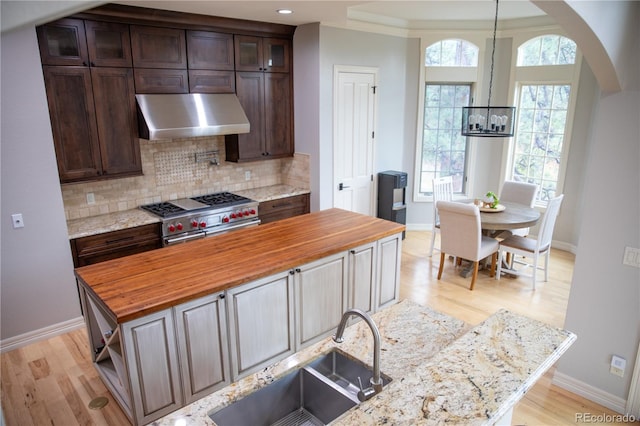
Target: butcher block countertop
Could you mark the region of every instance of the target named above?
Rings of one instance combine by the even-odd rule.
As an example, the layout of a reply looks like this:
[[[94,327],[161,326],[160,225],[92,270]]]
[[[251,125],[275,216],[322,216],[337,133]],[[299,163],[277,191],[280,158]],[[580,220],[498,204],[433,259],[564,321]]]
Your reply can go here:
[[[79,268],[74,271],[80,283],[103,303],[118,323],[123,323],[179,304],[305,264],[404,231],[404,225],[339,209],[330,209],[251,228],[247,228],[183,244],[163,248]]]

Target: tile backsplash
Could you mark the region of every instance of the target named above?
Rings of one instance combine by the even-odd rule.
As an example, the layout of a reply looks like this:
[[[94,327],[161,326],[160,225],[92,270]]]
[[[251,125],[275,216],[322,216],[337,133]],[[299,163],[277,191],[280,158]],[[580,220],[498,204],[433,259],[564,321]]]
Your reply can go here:
[[[309,189],[309,155],[296,153],[294,157],[246,163],[224,162],[225,154],[224,136],[191,139],[178,139],[163,141],[151,141],[140,139],[143,175],[133,177],[83,183],[67,184],[61,185],[66,218],[68,220],[93,216],[136,208],[140,205],[223,191],[236,191],[279,184],[283,184]],[[196,162],[196,155],[209,157],[213,151],[217,151],[217,166],[208,160]],[[88,204],[87,197],[91,192],[95,200],[94,204]]]

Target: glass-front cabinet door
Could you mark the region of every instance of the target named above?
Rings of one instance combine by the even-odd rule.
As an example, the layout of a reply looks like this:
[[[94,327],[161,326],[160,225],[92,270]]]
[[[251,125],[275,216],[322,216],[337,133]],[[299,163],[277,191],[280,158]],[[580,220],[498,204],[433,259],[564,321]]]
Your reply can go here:
[[[236,71],[252,71],[275,72],[290,72],[290,53],[291,41],[285,39],[256,37],[252,36],[235,36],[235,51]]]
[[[42,64],[47,65],[67,65],[88,66],[88,56],[85,35],[85,30],[83,21],[78,19],[63,19],[38,27],[37,32]]]
[[[118,67],[132,67],[131,44],[130,39],[129,26],[125,24],[90,21],[85,21],[85,27],[89,57],[91,66]]]

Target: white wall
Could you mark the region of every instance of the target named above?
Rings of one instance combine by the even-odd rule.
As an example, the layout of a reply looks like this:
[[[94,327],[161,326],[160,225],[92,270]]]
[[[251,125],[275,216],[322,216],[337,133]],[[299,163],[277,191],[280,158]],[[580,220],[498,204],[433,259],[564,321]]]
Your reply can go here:
[[[1,280],[0,339],[4,339],[79,318],[80,310],[67,232],[42,73],[35,29],[29,27],[2,34],[1,80],[2,84],[1,113],[1,253]],[[23,213],[25,228],[13,229],[10,216],[15,213]]]
[[[578,335],[577,341],[560,361],[558,371],[580,381],[623,399],[627,397],[640,336],[640,269],[622,265],[625,246],[640,247],[640,150],[638,122],[640,118],[640,91],[620,93],[602,97],[598,103],[587,172],[580,242],[578,247],[565,327]],[[620,378],[608,373],[612,354],[620,355],[627,360],[626,377]]]
[[[414,65],[418,54],[416,42],[403,38],[348,30],[331,27],[321,26],[320,31],[320,168],[320,209],[333,207],[333,181],[332,176],[333,148],[333,79],[334,65],[352,65],[378,68],[377,109],[377,124],[375,140],[375,158],[374,173],[390,169],[405,171],[412,177],[413,163],[405,164],[406,159],[405,150],[413,150],[416,109],[406,110],[407,106],[413,106],[411,101],[407,101],[407,87],[414,88],[417,81],[406,81],[413,74],[407,68]]]

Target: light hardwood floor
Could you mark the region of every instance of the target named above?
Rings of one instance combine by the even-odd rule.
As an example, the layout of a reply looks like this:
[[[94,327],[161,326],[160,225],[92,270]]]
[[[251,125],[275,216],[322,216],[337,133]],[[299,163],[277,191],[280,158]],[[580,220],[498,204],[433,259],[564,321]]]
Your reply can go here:
[[[91,363],[85,329],[81,329],[5,353],[1,357],[1,394],[2,408],[7,426],[22,425],[127,425],[128,421],[101,381]],[[474,291],[468,289],[470,281],[459,276],[451,261],[447,261],[441,282],[437,280],[439,253],[435,252],[433,258],[427,257],[431,235],[427,232],[409,231],[404,241],[401,277],[401,297],[427,306],[475,325],[502,307],[559,327],[563,327],[573,268],[573,255],[553,249],[549,283],[540,282],[533,292],[529,280],[508,278],[497,281],[480,271]],[[614,412],[551,384],[552,368],[525,396],[515,408],[512,425],[555,425],[578,424],[577,413],[589,413],[593,415],[610,414]],[[98,411],[88,408],[89,402],[99,396],[106,396],[110,402]]]

